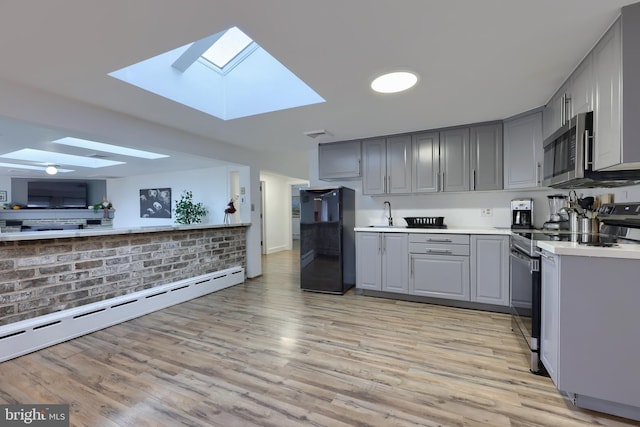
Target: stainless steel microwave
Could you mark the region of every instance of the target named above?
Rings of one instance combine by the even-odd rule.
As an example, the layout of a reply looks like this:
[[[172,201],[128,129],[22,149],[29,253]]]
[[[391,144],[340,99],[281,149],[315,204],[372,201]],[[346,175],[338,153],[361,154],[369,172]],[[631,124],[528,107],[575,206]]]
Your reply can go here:
[[[584,178],[584,171],[592,169],[592,156],[593,112],[577,114],[563,126],[544,141],[543,185],[553,187],[559,184],[565,184],[574,180]]]
[[[640,182],[640,170],[614,171],[593,171],[594,138],[593,112],[579,113],[544,141],[543,179],[541,185],[556,188],[563,188],[567,189],[576,188],[616,187],[636,184]]]

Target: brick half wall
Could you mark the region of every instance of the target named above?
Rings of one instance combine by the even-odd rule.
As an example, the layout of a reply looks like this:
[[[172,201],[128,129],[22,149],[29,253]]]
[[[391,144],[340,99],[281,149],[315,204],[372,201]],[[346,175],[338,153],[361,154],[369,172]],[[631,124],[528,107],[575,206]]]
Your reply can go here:
[[[127,294],[149,288],[236,266],[246,268],[246,226],[190,230],[178,230],[147,233],[25,241],[0,242],[0,325],[7,324]]]

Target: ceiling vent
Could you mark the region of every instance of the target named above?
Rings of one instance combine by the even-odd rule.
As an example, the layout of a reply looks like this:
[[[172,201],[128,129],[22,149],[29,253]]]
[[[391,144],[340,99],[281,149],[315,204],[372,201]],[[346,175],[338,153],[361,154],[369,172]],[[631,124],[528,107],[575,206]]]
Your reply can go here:
[[[304,132],[305,135],[309,137],[314,139],[323,136],[332,136],[330,133],[325,130],[321,129],[321,130],[310,131]]]

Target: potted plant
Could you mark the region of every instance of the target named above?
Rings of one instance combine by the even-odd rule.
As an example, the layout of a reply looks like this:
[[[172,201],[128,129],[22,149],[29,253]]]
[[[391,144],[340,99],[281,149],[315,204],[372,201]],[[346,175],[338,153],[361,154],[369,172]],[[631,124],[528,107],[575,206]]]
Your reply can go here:
[[[207,210],[201,202],[195,203],[193,201],[193,196],[191,191],[184,190],[180,199],[181,200],[176,200],[175,212],[176,216],[175,222],[179,224],[191,224],[200,223],[202,219],[208,212]]]
[[[113,211],[116,211],[115,210],[112,204],[106,197],[107,196],[103,196],[103,201],[101,202],[96,203],[92,205],[95,213],[101,209],[103,210],[103,217],[106,218],[112,218],[113,216]]]

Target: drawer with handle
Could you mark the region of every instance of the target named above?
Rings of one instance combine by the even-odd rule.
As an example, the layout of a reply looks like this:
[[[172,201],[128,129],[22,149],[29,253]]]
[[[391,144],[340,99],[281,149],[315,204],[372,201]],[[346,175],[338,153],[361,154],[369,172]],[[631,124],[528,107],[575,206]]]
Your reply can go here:
[[[440,255],[470,256],[470,246],[463,244],[447,244],[441,243],[437,244],[431,243],[409,243],[409,252],[414,254],[417,253],[421,254]]]
[[[447,234],[415,233],[409,233],[409,243],[441,244],[466,245],[470,245],[470,239],[469,235],[461,234]]]

